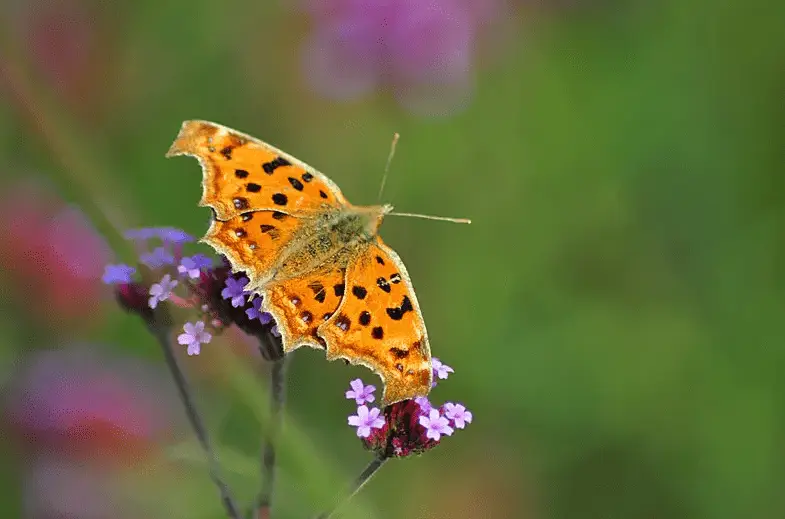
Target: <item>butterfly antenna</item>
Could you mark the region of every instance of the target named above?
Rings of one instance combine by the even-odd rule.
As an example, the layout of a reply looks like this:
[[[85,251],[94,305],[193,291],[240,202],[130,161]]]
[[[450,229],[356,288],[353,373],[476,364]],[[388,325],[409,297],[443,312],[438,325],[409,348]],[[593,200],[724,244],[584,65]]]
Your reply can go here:
[[[445,217],[413,213],[393,212],[389,212],[393,207],[388,205],[385,212],[389,215],[394,216],[410,217],[424,219],[450,222],[455,223],[470,224],[472,220],[464,218],[459,218]],[[392,159],[396,150],[397,143],[400,137],[399,133],[395,133],[391,145],[390,152],[388,156],[379,192],[379,198],[380,202],[383,193]]]
[[[466,218],[461,218],[445,217],[429,215],[412,213],[390,212],[389,211],[388,215],[394,216],[398,216],[418,218],[432,220],[451,222],[454,223],[471,224],[471,220]]]
[[[400,135],[397,133],[395,133],[392,141],[389,154],[387,160],[381,184],[378,197],[380,202],[383,193],[392,159],[395,153],[396,148]]]

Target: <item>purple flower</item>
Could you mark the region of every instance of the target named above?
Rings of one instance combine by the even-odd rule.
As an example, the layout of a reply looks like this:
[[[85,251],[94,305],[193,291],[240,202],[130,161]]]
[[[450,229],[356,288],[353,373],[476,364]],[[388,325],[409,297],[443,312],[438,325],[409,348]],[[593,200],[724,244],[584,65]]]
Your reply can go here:
[[[351,389],[345,393],[346,399],[354,399],[359,406],[367,402],[370,403],[375,400],[374,391],[377,389],[372,385],[365,386],[362,380],[358,378],[350,382]]]
[[[455,428],[461,429],[465,428],[466,424],[472,422],[473,417],[472,413],[465,408],[462,404],[457,404],[448,402],[444,404],[444,416],[448,419],[452,421]]]
[[[177,245],[195,241],[193,237],[184,231],[173,227],[162,227],[154,230],[156,236],[166,243],[177,244]]]
[[[157,247],[152,252],[141,254],[140,259],[141,262],[151,269],[155,270],[167,265],[173,265],[175,260],[173,255],[163,247]]]
[[[434,374],[440,379],[444,379],[448,378],[449,374],[454,372],[453,368],[442,363],[438,358],[434,357],[432,360],[432,367]]]
[[[478,30],[482,24],[497,16],[501,6],[499,0],[348,0],[326,3],[321,0],[312,0],[310,11],[317,20],[315,33],[306,45],[303,66],[313,88],[323,95],[336,99],[349,99],[364,95],[383,85],[391,86],[400,104],[412,112],[432,114],[448,112],[464,104],[473,87],[472,63]]]
[[[178,336],[178,343],[182,345],[187,345],[187,355],[199,355],[201,344],[208,344],[212,338],[212,335],[204,330],[206,324],[202,321],[198,321],[194,323],[188,322],[183,326],[184,332]]]
[[[380,429],[385,425],[385,421],[380,416],[380,409],[374,407],[369,410],[367,406],[362,405],[357,408],[357,415],[349,416],[348,419],[348,424],[357,428],[357,436],[361,438],[365,438],[369,437],[371,433],[371,429]]]
[[[419,405],[420,409],[423,414],[428,414],[433,407],[429,399],[424,396],[420,396],[422,397],[417,397],[413,400]]]
[[[448,418],[442,417],[437,409],[431,409],[428,416],[423,415],[419,417],[419,424],[427,429],[426,436],[431,439],[438,441],[442,435],[451,436],[454,430],[450,427]]]
[[[185,275],[192,279],[199,279],[201,275],[201,270],[210,268],[212,265],[212,260],[208,257],[202,254],[196,254],[189,257],[183,257],[178,268],[178,273]]]
[[[156,228],[139,228],[137,229],[130,229],[124,232],[124,237],[129,240],[140,241],[146,241],[155,237],[156,237]]]
[[[155,309],[159,302],[166,300],[170,297],[173,289],[178,284],[178,280],[172,280],[170,275],[166,274],[159,283],[156,283],[151,286],[149,292],[150,296],[149,303],[150,308]]]
[[[247,316],[249,320],[258,319],[261,323],[263,325],[269,324],[272,320],[272,315],[268,313],[261,310],[262,298],[260,297],[255,297],[252,302],[252,307],[245,310]]]
[[[160,239],[163,243],[178,244],[193,242],[194,238],[190,235],[179,229],[171,227],[151,227],[147,228],[142,228],[127,230],[124,234],[126,239],[138,241],[147,241],[156,238]]]
[[[274,337],[280,338],[281,336],[281,334],[277,324],[270,329],[270,331]]]
[[[472,422],[473,416],[462,404],[446,403],[441,408],[435,408],[427,396],[420,396],[413,399],[399,401],[384,408],[380,417],[384,422],[384,426],[372,428],[358,432],[364,447],[386,457],[404,457],[425,452],[439,444],[442,436],[451,436],[456,428],[462,429]],[[360,379],[351,381],[351,390],[346,392],[347,399],[354,399],[364,407],[365,398],[373,392],[370,385],[366,387]],[[445,377],[452,369],[433,358],[435,371],[445,371]],[[361,423],[359,409],[358,415],[350,418],[350,424]]]
[[[119,264],[115,265],[106,265],[104,274],[103,274],[102,279],[105,284],[127,284],[131,282],[132,275],[136,272],[136,268],[123,264]]]
[[[231,299],[231,303],[233,307],[241,307],[245,302],[246,296],[250,293],[244,290],[244,287],[249,281],[247,277],[243,276],[238,279],[229,276],[226,280],[226,287],[222,290],[221,295],[223,299]]]

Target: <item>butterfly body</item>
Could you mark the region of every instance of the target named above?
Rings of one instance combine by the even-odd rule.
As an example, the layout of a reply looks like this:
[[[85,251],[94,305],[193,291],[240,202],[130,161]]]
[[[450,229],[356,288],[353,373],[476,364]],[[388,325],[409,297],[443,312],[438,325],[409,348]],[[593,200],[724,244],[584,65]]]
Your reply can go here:
[[[411,282],[401,259],[379,238],[378,231],[384,216],[392,210],[390,205],[356,206],[348,202],[333,182],[310,166],[262,141],[218,124],[204,121],[186,121],[166,156],[186,154],[198,158],[203,170],[203,193],[200,205],[211,207],[214,218],[203,240],[229,259],[234,271],[243,271],[249,279],[247,289],[264,297],[262,307],[276,318],[286,353],[302,346],[325,348],[328,360],[340,358],[368,367],[381,376],[386,386],[382,400],[385,404],[428,394],[432,383],[431,358],[426,329]]]
[[[282,282],[333,266],[344,268],[356,257],[362,255],[366,248],[376,240],[381,221],[389,206],[356,207],[350,206],[345,208],[325,212],[313,217],[302,219],[302,226],[292,237],[289,244],[281,251],[280,258],[269,270],[267,277],[256,282],[257,286],[252,288],[260,289],[268,283]]]

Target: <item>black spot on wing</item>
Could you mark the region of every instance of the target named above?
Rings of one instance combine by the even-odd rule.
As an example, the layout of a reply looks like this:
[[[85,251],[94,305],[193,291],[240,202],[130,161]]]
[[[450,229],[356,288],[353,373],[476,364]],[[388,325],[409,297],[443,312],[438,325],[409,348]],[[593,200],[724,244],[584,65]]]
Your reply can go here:
[[[349,330],[351,323],[350,319],[344,314],[340,314],[335,320],[334,323],[338,328],[345,332]]]
[[[368,311],[364,311],[360,313],[358,320],[361,325],[366,326],[371,323],[371,315]]]
[[[389,317],[394,320],[401,320],[406,313],[410,311],[413,311],[413,307],[409,298],[405,295],[401,304],[399,307],[387,308],[386,311]]]
[[[292,177],[289,177],[288,180],[294,189],[301,191],[305,188],[302,182],[296,178]]]
[[[382,277],[379,277],[376,282],[378,287],[384,291],[384,292],[389,293],[391,292],[391,288],[389,283],[386,278]]]
[[[394,347],[389,350],[396,358],[401,359],[406,357],[410,354],[408,350],[404,350]]]
[[[271,176],[278,167],[286,166],[291,165],[291,163],[287,160],[282,157],[277,157],[269,162],[262,164],[263,171]]]
[[[320,303],[324,303],[326,296],[326,292],[325,288],[321,283],[317,282],[311,282],[308,286],[314,293],[314,299]]]

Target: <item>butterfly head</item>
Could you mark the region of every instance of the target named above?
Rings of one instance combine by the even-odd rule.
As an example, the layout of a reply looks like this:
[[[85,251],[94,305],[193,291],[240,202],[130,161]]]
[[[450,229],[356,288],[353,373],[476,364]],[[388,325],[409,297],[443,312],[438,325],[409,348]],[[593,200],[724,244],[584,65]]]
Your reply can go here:
[[[359,208],[358,215],[365,235],[369,237],[376,236],[383,221],[385,216],[393,210],[393,206],[386,204],[379,206],[372,206]]]
[[[392,212],[394,208],[391,204],[384,204],[377,207],[378,213],[376,218],[377,220],[377,228],[380,226],[385,216],[386,216]]]

